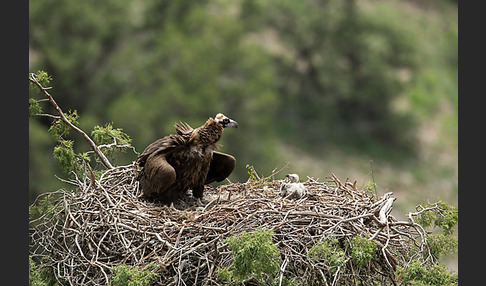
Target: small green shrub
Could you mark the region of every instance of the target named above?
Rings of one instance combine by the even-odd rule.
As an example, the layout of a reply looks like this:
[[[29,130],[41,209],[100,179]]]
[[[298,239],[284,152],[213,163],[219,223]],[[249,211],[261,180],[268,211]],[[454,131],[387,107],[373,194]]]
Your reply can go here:
[[[320,241],[308,250],[307,256],[313,258],[314,261],[323,260],[325,264],[331,267],[331,271],[337,270],[337,266],[343,265],[346,261],[346,256],[344,250],[339,247],[339,243],[337,239],[329,239]]]
[[[370,262],[372,258],[376,256],[377,246],[374,242],[367,239],[356,234],[349,244],[351,252],[352,261],[356,263],[360,267],[365,267]]]
[[[451,235],[457,225],[458,221],[458,207],[456,206],[448,205],[447,203],[439,201],[437,204],[438,208],[433,211],[427,211],[423,212],[418,216],[417,221],[420,224],[425,228],[432,227],[432,222],[434,227],[440,227],[445,235]]]
[[[273,231],[260,228],[250,233],[245,231],[227,238],[225,240],[234,257],[230,266],[218,269],[217,274],[218,278],[231,284],[236,285],[246,280],[253,279],[262,284],[266,281],[271,281],[279,268],[280,262],[279,257],[280,253],[278,248],[272,242]]]
[[[412,262],[406,267],[399,267],[397,270],[397,281],[405,283],[408,285],[414,285],[418,286],[429,285],[457,285],[458,281],[458,276],[456,273],[450,272],[443,266],[439,265],[428,266],[424,265],[418,260]]]
[[[455,253],[457,253],[458,247],[458,240],[457,235],[453,236],[441,234],[429,234],[427,237],[428,244],[430,248],[431,253],[436,257],[441,257],[439,256]]]
[[[120,264],[112,269],[113,275],[110,280],[109,285],[112,286],[146,286],[160,274],[151,272],[157,267],[155,264],[150,264],[146,266],[142,271],[139,268],[123,264]]]
[[[431,253],[434,257],[438,258],[444,255],[457,252],[458,242],[457,234],[453,234],[458,222],[458,210],[457,206],[452,206],[440,201],[428,209],[419,205],[419,213],[416,218],[416,222],[426,229],[431,228],[440,228],[442,233],[432,233],[427,235],[427,244]],[[443,265],[429,261],[425,262],[421,258],[411,262],[407,265],[403,265],[398,267],[395,273],[398,281],[403,282],[407,285],[456,285],[458,282],[458,274],[448,270]]]
[[[444,202],[439,201],[436,208],[428,211],[424,211],[417,216],[417,222],[425,228],[440,228],[443,233],[428,234],[427,239],[428,245],[432,254],[436,257],[457,252],[458,242],[458,238],[454,231],[458,222],[458,207],[450,205]]]
[[[442,209],[440,217],[438,214],[433,223],[437,226],[441,227],[445,235],[450,235],[453,233],[454,229],[458,222],[458,207],[456,206],[448,205],[447,203],[443,202],[439,202],[438,204],[441,211]]]
[[[47,283],[43,280],[42,275],[39,270],[38,267],[29,255],[29,286],[47,286]]]
[[[54,276],[54,274],[51,268],[42,267],[33,260],[31,256],[29,256],[29,286],[55,286],[59,285]]]

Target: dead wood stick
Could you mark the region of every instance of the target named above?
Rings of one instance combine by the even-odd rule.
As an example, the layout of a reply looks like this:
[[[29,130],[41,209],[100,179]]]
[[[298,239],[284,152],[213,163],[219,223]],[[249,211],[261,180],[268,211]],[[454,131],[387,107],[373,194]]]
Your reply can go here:
[[[387,220],[387,217],[390,212],[392,208],[393,203],[396,198],[388,198],[385,203],[381,208],[379,212],[379,221],[382,225],[386,224]]]

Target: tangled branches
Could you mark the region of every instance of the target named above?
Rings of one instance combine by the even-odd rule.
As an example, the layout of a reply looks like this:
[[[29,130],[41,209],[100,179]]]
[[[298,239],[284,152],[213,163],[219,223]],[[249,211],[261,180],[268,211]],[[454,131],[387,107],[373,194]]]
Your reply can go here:
[[[218,269],[229,266],[233,258],[224,239],[243,231],[251,231],[261,228],[273,230],[273,243],[279,248],[281,263],[276,277],[277,285],[286,279],[292,279],[300,285],[336,285],[366,283],[395,284],[395,269],[414,260],[434,260],[427,243],[427,233],[414,219],[419,213],[434,209],[437,205],[422,209],[415,213],[409,213],[409,221],[399,221],[390,214],[394,199],[389,192],[380,198],[357,188],[355,183],[341,181],[333,174],[326,183],[310,178],[304,184],[308,190],[307,195],[299,200],[292,200],[280,197],[278,191],[282,181],[265,178],[251,178],[245,183],[233,183],[216,187],[206,186],[205,195],[206,205],[202,207],[192,203],[190,198],[173,208],[143,200],[135,176],[135,165],[127,165],[107,170],[97,180],[91,175],[69,181],[78,188],[75,192],[60,190],[51,195],[51,203],[43,215],[31,222],[31,255],[53,270],[60,283],[72,285],[106,285],[110,280],[114,266],[125,264],[141,268],[155,262],[158,277],[155,283],[162,285],[222,285],[217,275]],[[365,238],[376,245],[370,259],[360,265],[349,252],[344,252],[341,263],[332,265],[323,257],[309,255],[309,250],[327,240],[335,241],[342,249],[349,247],[357,236]]]

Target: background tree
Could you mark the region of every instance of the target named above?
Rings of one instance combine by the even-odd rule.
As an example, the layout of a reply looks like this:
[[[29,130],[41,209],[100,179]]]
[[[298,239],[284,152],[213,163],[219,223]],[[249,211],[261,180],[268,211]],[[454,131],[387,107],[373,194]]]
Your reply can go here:
[[[411,143],[414,139],[411,132],[414,127],[409,114],[397,113],[390,105],[404,90],[405,86],[400,76],[400,71],[414,72],[415,64],[413,40],[405,30],[382,20],[361,10],[354,0],[342,1],[251,1],[244,10],[245,18],[256,33],[262,34],[269,33],[275,35],[273,39],[280,48],[278,52],[268,51],[279,71],[278,89],[281,95],[282,104],[279,113],[288,129],[288,138],[298,138],[297,142],[312,146],[317,142],[338,143],[369,150],[370,145],[383,145],[380,149],[399,148],[404,155],[414,147]],[[275,13],[265,13],[272,8]],[[293,106],[291,110],[284,106]]]

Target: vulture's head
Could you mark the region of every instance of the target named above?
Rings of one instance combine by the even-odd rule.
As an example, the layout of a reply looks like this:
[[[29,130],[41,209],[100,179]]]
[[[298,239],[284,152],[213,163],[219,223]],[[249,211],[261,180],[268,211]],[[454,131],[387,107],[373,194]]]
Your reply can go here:
[[[224,127],[222,128],[232,127],[236,128],[238,127],[238,123],[235,121],[229,118],[223,114],[222,113],[218,113],[215,117],[215,121],[219,123]]]
[[[295,183],[299,182],[299,176],[296,174],[287,174],[286,177],[289,178],[289,179],[291,183]]]

